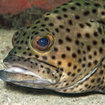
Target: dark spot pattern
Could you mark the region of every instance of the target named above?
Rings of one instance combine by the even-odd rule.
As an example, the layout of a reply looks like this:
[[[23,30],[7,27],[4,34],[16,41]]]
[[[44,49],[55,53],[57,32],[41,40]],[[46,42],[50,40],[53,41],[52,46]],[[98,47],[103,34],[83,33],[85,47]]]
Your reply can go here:
[[[58,80],[62,78],[61,85],[60,83],[56,85],[56,88],[60,88],[65,86],[70,87],[68,86],[77,83],[77,81],[80,81],[86,77],[94,67],[100,63],[100,59],[104,56],[105,36],[104,37],[105,32],[103,26],[104,28],[104,22],[101,22],[101,17],[105,17],[105,11],[100,9],[100,14],[97,9],[102,7],[103,9],[104,5],[103,3],[103,7],[101,5],[101,3],[97,3],[97,1],[91,2],[90,0],[88,1],[83,1],[79,2],[78,0],[76,1],[71,1],[75,3],[68,2],[70,4],[66,3],[58,7],[54,10],[51,12],[46,13],[42,18],[35,21],[35,25],[29,26],[28,25],[25,29],[15,33],[17,35],[14,37],[14,41],[13,43],[17,44],[15,49],[12,53],[17,56],[20,55],[24,58],[24,63],[29,63],[29,65],[28,65],[31,69],[35,69],[35,67],[38,67],[37,72],[38,73],[42,75],[47,77],[47,74],[49,79],[54,78],[52,79]],[[102,89],[101,83],[102,85],[104,82],[104,77],[103,79],[105,64],[102,69],[100,66],[97,71],[88,78],[82,82],[79,83],[78,86],[74,86],[74,88],[61,90],[64,92],[82,92],[94,90],[99,88]],[[46,50],[47,54],[44,54],[44,50],[38,51],[36,51],[38,49],[34,49],[35,51],[31,51],[33,50],[29,45],[29,40],[33,41],[34,38],[40,35],[45,36],[47,35],[45,34],[49,34],[53,35],[54,39],[54,43],[53,47],[51,47],[49,51]],[[22,61],[22,59],[16,59],[12,58],[10,59],[15,62],[19,61],[18,62]],[[94,17],[98,19],[94,21]],[[55,71],[54,68],[58,68]],[[21,34],[22,38],[20,36]]]

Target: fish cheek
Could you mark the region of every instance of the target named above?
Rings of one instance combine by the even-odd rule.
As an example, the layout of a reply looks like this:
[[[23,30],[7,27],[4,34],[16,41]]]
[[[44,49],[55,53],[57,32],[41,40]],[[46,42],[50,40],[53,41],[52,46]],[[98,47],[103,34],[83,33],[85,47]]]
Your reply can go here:
[[[62,74],[63,73],[59,70],[60,69],[56,67],[49,64],[39,63],[38,64],[39,66],[37,72],[36,70],[36,74],[40,76],[40,77],[45,79],[52,83],[53,84],[57,83],[59,81]]]

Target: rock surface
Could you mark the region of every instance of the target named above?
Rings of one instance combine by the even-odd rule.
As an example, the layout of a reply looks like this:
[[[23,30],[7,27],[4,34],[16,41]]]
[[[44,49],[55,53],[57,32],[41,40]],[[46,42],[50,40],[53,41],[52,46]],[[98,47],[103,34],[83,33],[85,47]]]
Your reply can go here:
[[[69,95],[59,94],[52,91],[46,90],[37,90],[28,88],[20,87],[15,85],[9,84],[7,84],[1,80],[0,81],[0,105],[56,105],[54,104],[59,105],[105,105],[105,95],[101,94],[93,94],[77,95]],[[11,48],[12,48],[11,41],[12,36],[15,31],[13,30],[0,30],[0,69],[4,69],[4,66],[2,62],[3,58],[7,55]]]

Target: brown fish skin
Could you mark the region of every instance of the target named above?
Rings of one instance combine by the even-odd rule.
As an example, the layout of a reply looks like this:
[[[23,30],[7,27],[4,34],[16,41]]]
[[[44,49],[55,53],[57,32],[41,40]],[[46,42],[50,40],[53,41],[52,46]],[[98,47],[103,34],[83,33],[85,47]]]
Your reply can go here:
[[[91,91],[96,91],[105,92],[105,70],[104,72],[105,66],[105,58],[104,60],[105,54],[105,0],[99,0],[95,1],[91,0],[75,0],[67,3],[46,14],[40,19],[38,19],[35,23],[16,32],[13,38],[13,44],[14,48],[10,52],[8,56],[4,59],[4,63],[9,69],[9,66],[25,69],[26,73],[30,72],[36,75],[31,75],[13,72],[1,71],[0,76],[5,81],[24,86],[35,88],[45,88],[52,89],[59,92],[68,93],[81,93]],[[45,38],[45,37],[49,38],[49,42],[48,47],[44,48],[36,43],[40,38]]]

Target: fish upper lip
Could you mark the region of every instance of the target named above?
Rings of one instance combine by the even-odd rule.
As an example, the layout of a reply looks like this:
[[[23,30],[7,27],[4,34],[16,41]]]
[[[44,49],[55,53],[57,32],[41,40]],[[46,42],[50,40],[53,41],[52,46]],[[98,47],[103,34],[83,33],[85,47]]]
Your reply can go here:
[[[36,60],[37,61],[44,64],[48,65],[54,68],[58,68],[56,69],[60,68],[56,66],[44,61],[37,58],[35,58]],[[10,67],[10,65],[15,65],[13,64],[12,64],[7,61],[3,61],[3,62],[6,66]],[[24,68],[28,69],[26,68],[28,67],[24,67],[22,66],[18,63],[18,66]],[[28,58],[23,58],[26,60],[28,60]],[[17,56],[15,56],[21,58],[23,57]],[[17,67],[17,64],[15,64],[16,65]],[[13,61],[13,63],[14,63],[14,62]],[[31,69],[31,68],[30,67],[30,69]]]
[[[25,66],[23,66],[17,63],[18,64],[11,64],[7,62],[4,62],[4,63],[6,67],[6,68],[17,67],[21,68],[22,69],[27,70],[29,69]]]

